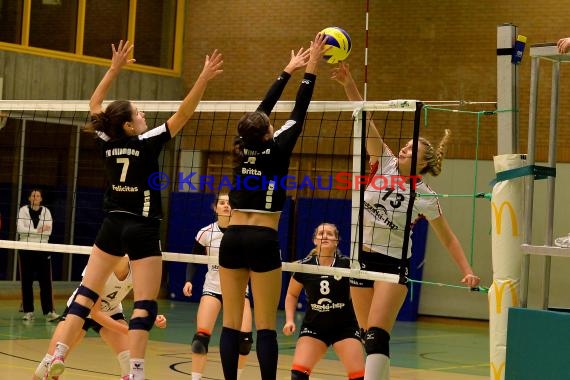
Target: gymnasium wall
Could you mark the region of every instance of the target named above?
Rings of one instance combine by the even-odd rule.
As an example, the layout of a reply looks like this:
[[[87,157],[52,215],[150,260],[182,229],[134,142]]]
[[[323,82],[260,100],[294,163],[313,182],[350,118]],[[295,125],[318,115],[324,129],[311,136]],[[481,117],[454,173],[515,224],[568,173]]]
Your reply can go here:
[[[485,294],[473,293],[457,289],[427,285],[423,286],[420,300],[419,313],[429,315],[475,318],[488,319],[488,302]],[[476,273],[482,277],[481,285],[488,287],[492,281],[491,252],[491,220],[492,214],[490,202],[485,199],[476,199],[475,204],[475,222],[474,233],[473,266]],[[430,228],[428,233],[423,280],[428,281],[460,285],[461,274]],[[442,175],[428,180],[433,189],[441,193],[458,194],[473,193],[474,162],[470,160],[445,160]],[[443,211],[448,221],[461,243],[468,258],[471,252],[472,210],[472,200],[468,198],[447,198],[440,200]],[[570,226],[565,213],[570,200],[570,194],[567,190],[570,185],[570,165],[565,163],[557,165],[554,237],[566,235],[570,232]],[[570,304],[566,290],[570,285],[570,262],[568,258],[553,257],[551,269],[550,306],[569,308]],[[546,227],[546,180],[535,181],[535,186],[532,242],[537,245],[544,244]],[[541,308],[544,284],[543,275],[545,257],[531,256],[528,303],[531,308]],[[479,165],[477,186],[478,191],[491,192],[489,182],[495,177],[492,161],[480,161]],[[524,229],[524,221],[518,221],[518,230]],[[536,163],[541,166],[546,163]],[[505,212],[504,219],[508,218]]]
[[[526,152],[530,79],[529,46],[536,43],[553,42],[570,35],[567,13],[559,11],[561,3],[555,0],[533,1],[421,1],[370,0],[368,55],[368,100],[410,98],[428,101],[462,100],[469,101],[497,101],[496,30],[499,24],[510,23],[519,26],[519,33],[528,37],[527,51],[520,67],[520,133],[519,152]],[[216,46],[225,54],[224,79],[211,83],[206,99],[259,99],[275,76],[287,62],[289,50],[308,44],[316,32],[327,26],[337,25],[346,29],[352,37],[353,49],[349,60],[353,75],[361,88],[364,80],[365,0],[345,0],[272,2],[239,0],[230,2],[190,0],[184,57],[184,80],[188,87],[195,79],[204,54]],[[422,135],[436,141],[446,128],[451,128],[453,136],[443,174],[431,180],[435,190],[444,193],[472,193],[474,184],[467,179],[473,171],[476,119],[469,115],[448,113],[430,113],[428,126],[422,130]],[[420,313],[487,319],[488,314],[486,296],[442,287],[424,286],[420,302]],[[491,282],[491,214],[489,200],[476,200],[474,267],[487,287]],[[430,230],[424,272],[424,280],[458,284],[460,276],[450,258]],[[536,152],[538,161],[547,161],[551,64],[542,64],[540,70]],[[487,161],[480,164],[479,191],[490,191],[488,183],[494,176],[492,157],[497,151],[496,117],[484,117],[481,121],[479,158]],[[570,108],[569,68],[562,64],[561,75],[557,162],[570,163],[570,150],[564,148],[570,141],[570,113],[565,111]],[[468,254],[471,238],[471,200],[442,199],[444,211]],[[570,260],[552,258],[551,305],[568,306],[568,301],[562,291],[570,285],[566,275],[570,269]],[[345,100],[341,86],[329,79],[330,65],[321,65],[313,100]],[[546,183],[536,183],[533,242],[539,244],[544,240]],[[535,307],[541,304],[543,257],[532,257],[529,305]],[[567,164],[558,166],[556,210],[566,209],[570,170]],[[570,229],[561,212],[555,216],[555,237],[567,234]],[[293,100],[296,86],[290,85],[281,99]],[[467,109],[478,111],[483,108],[474,106]]]
[[[519,27],[519,33],[528,37],[528,43],[555,42],[561,37],[570,36],[568,16],[557,0],[536,1],[532,0],[476,1],[370,0],[368,51],[368,100],[411,98],[429,101],[444,100],[496,101],[496,29],[499,24],[512,23]],[[205,99],[251,100],[261,98],[271,82],[288,61],[290,51],[308,43],[320,29],[332,25],[342,26],[352,35],[353,49],[348,61],[358,84],[364,81],[365,0],[310,0],[264,1],[258,0],[210,1],[190,0],[187,7],[188,17],[185,34],[184,81],[188,87],[193,83],[207,53],[214,48],[221,49],[225,58],[224,75],[210,84]],[[449,151],[451,158],[473,159],[472,135],[462,133],[469,125],[461,115],[448,114],[443,119],[434,121],[422,134],[431,139],[439,138],[444,127],[451,127],[455,134],[455,140]],[[546,160],[550,83],[549,75],[541,82],[538,121],[537,159]],[[521,151],[526,151],[526,128],[528,121],[530,62],[528,51],[520,66],[521,110]],[[322,64],[314,96],[314,100],[345,100],[341,86],[328,79],[330,66]],[[481,158],[491,159],[496,150],[496,125],[495,121],[482,124]],[[570,124],[570,113],[564,111],[570,107],[570,86],[561,85],[560,126]],[[570,129],[561,127],[558,140],[563,144],[570,142]],[[289,85],[282,99],[294,100],[295,85]],[[570,150],[560,150],[559,161],[570,162]],[[562,66],[561,81],[570,80],[569,70]],[[542,65],[541,73],[550,75],[550,65]]]

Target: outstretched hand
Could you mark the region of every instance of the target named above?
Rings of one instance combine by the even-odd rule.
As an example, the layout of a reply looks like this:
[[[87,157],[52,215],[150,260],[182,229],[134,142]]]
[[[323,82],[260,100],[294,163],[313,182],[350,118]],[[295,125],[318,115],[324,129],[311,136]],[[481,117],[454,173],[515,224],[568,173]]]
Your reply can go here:
[[[338,66],[332,70],[331,75],[331,79],[335,80],[342,85],[345,86],[353,82],[353,79],[349,70],[349,64],[342,62],[340,62]]]
[[[332,48],[332,46],[327,46],[326,43],[328,39],[327,35],[323,33],[317,33],[314,39],[310,45],[310,62],[320,62],[326,52]]]
[[[117,48],[112,43],[112,59],[111,68],[120,70],[124,66],[136,62],[136,59],[132,58],[129,58],[129,55],[135,46],[128,41],[124,42],[121,40]]]
[[[563,38],[559,40],[557,44],[558,50],[560,54],[564,54],[568,52],[570,49],[570,37],[566,37],[568,38]]]
[[[290,74],[295,71],[301,68],[306,66],[309,58],[310,50],[305,50],[302,46],[297,52],[296,54],[294,50],[291,50],[291,56],[290,61],[285,68],[284,71]]]
[[[216,49],[209,55],[206,55],[204,66],[201,73],[200,73],[199,77],[207,81],[211,80],[218,75],[223,72],[223,58],[221,53]]]
[[[317,33],[314,39],[310,44],[310,56],[309,61],[307,65],[306,72],[309,73],[316,73],[318,65],[323,59],[324,54],[332,47],[326,45],[327,40],[328,38],[326,34],[321,33]]]

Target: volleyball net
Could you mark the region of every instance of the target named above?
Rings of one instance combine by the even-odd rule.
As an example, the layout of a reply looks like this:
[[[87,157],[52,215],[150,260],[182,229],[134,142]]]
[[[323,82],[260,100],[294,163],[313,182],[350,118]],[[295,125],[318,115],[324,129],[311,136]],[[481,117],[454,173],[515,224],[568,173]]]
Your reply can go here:
[[[6,124],[0,131],[0,210],[4,227],[0,232],[0,267],[8,268],[3,279],[15,276],[15,250],[49,251],[63,254],[55,261],[54,276],[64,280],[78,280],[103,218],[102,203],[106,182],[100,153],[92,136],[81,131],[88,120],[88,101],[13,101],[0,101],[0,110]],[[359,247],[363,237],[364,190],[369,180],[369,158],[366,153],[367,115],[372,117],[383,140],[395,154],[412,139],[416,141],[414,155],[416,155],[422,104],[412,99],[373,102],[312,102],[290,163],[289,175],[277,184],[287,190],[288,198],[280,220],[279,233],[284,270],[289,271],[340,275],[397,282],[401,276],[360,270],[358,263]],[[255,110],[259,102],[203,101],[181,133],[166,145],[160,157],[160,170],[148,179],[150,186],[161,190],[164,215],[162,237],[164,260],[181,263],[217,263],[217,258],[190,254],[198,230],[216,220],[212,207],[217,194],[230,192],[232,184],[232,154],[237,122],[244,112]],[[19,207],[28,204],[29,191],[38,187],[44,192],[43,203],[53,214],[53,231],[48,244],[19,242],[16,227]],[[329,268],[295,263],[313,248],[313,233],[318,224],[334,223],[340,231],[340,250],[354,261],[350,269]],[[149,129],[162,124],[178,109],[179,101],[133,101],[138,109],[144,112]],[[276,130],[285,123],[295,102],[279,101],[269,117]],[[376,185],[383,189],[398,188],[398,183],[380,171],[376,173]],[[400,251],[406,256],[410,231],[408,226]],[[411,225],[411,201],[407,211],[407,226]],[[391,218],[389,210],[380,217]]]

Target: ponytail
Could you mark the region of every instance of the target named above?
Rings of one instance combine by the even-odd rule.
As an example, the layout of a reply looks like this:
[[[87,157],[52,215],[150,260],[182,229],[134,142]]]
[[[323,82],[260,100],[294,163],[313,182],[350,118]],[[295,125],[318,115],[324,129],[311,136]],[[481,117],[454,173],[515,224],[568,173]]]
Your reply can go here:
[[[449,129],[445,129],[445,133],[438,145],[437,149],[433,147],[433,146],[429,141],[424,138],[420,137],[419,142],[424,145],[424,160],[426,161],[426,165],[420,172],[420,174],[430,174],[433,176],[438,176],[441,172],[443,159],[445,155],[447,148],[447,144],[450,138],[451,132]]]

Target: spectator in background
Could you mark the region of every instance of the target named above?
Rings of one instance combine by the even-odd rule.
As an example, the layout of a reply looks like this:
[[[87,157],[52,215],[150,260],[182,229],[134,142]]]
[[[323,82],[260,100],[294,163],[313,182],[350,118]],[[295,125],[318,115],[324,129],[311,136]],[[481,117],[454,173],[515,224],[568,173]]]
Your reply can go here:
[[[33,284],[34,278],[36,275],[40,286],[40,295],[42,310],[47,321],[55,321],[59,316],[54,309],[52,285],[51,253],[38,251],[19,250],[19,264],[24,320],[29,321],[34,319],[34,305]],[[41,189],[34,188],[30,193],[29,204],[20,208],[17,221],[17,230],[20,242],[47,243],[52,232],[53,219],[49,209],[42,205],[43,198]]]

